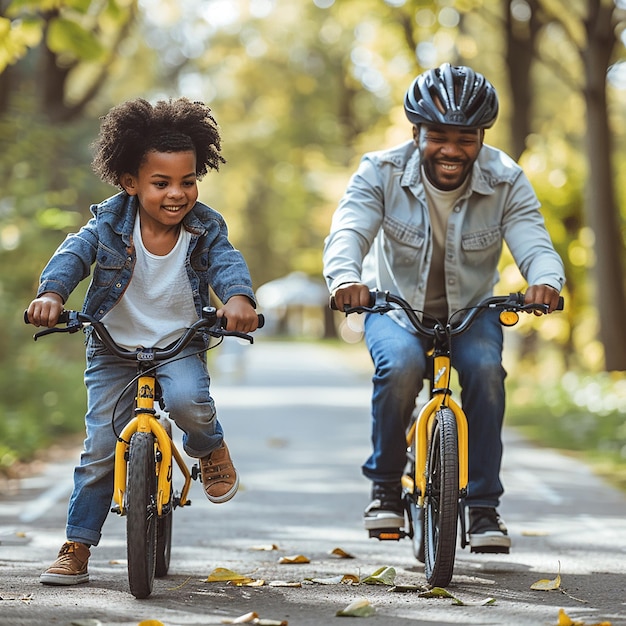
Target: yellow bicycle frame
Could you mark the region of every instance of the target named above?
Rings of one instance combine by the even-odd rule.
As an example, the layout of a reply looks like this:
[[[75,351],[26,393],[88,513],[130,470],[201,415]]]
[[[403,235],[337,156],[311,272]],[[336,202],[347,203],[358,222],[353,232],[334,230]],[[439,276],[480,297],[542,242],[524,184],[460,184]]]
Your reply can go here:
[[[467,488],[468,478],[468,432],[467,419],[462,409],[450,395],[448,387],[450,376],[450,357],[446,355],[433,356],[433,368],[434,374],[433,393],[430,399],[419,412],[407,435],[407,447],[415,446],[415,477],[405,475],[402,479],[403,486],[412,494],[417,487],[418,493],[418,505],[423,506],[426,489],[426,478],[424,470],[427,461],[428,445],[433,429],[435,413],[442,407],[447,407],[452,410],[456,418],[458,439],[459,477],[459,490]]]
[[[128,423],[119,436],[116,444],[115,455],[114,482],[114,501],[119,507],[119,513],[123,515],[125,511],[124,503],[127,475],[127,453],[132,435],[136,432],[150,432],[156,437],[155,445],[160,454],[160,460],[156,463],[157,486],[157,512],[159,516],[163,514],[163,507],[169,503],[171,498],[172,458],[174,458],[184,477],[184,483],[180,498],[179,506],[183,506],[188,503],[187,497],[191,484],[191,475],[183,459],[171,438],[154,414],[154,407],[156,380],[154,376],[143,376],[138,379],[136,405],[136,416]]]

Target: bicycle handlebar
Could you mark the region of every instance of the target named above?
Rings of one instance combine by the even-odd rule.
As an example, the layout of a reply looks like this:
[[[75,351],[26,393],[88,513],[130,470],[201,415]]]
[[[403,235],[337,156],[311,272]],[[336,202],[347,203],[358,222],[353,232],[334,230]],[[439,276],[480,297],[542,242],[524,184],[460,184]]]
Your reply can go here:
[[[451,314],[445,326],[447,333],[451,336],[459,335],[467,329],[480,312],[487,309],[493,309],[502,311],[523,312],[539,311],[543,313],[548,313],[548,304],[524,304],[524,294],[520,292],[504,295],[487,297],[476,305],[459,310]],[[394,310],[403,310],[411,323],[420,335],[428,337],[438,336],[444,325],[438,321],[433,325],[429,326],[417,316],[416,312],[406,300],[387,291],[371,290],[370,295],[370,301],[369,306],[350,307],[344,310],[345,314],[356,313],[378,313],[382,314]],[[564,310],[564,298],[560,296],[556,310]],[[331,309],[338,310],[334,299],[331,296],[330,305]],[[464,312],[468,314],[454,322],[454,317]]]
[[[227,319],[223,317],[218,319],[216,307],[204,307],[202,311],[203,316],[188,328],[175,343],[166,348],[138,348],[132,352],[120,347],[112,337],[102,322],[85,313],[72,310],[64,310],[59,317],[57,324],[67,324],[64,328],[57,327],[47,328],[34,334],[33,339],[36,340],[41,337],[55,332],[74,333],[86,326],[91,326],[111,353],[120,358],[128,360],[140,360],[163,361],[177,356],[191,341],[198,331],[203,330],[213,337],[231,336],[241,338],[253,343],[254,339],[251,335],[237,331],[230,331],[226,330]],[[258,328],[263,328],[265,320],[263,314],[258,314]],[[24,312],[24,321],[28,324],[27,312]]]

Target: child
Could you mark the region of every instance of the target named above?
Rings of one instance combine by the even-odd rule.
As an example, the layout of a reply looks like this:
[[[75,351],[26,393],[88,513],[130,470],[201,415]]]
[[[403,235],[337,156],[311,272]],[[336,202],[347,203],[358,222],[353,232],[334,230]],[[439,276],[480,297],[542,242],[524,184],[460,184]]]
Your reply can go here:
[[[94,269],[82,310],[103,322],[116,341],[131,351],[140,345],[164,347],[176,340],[201,314],[202,307],[209,305],[209,286],[223,303],[217,314],[227,318],[228,329],[247,333],[256,330],[258,323],[250,275],[242,255],[229,243],[226,224],[220,214],[198,201],[197,181],[210,169],[217,170],[224,160],[220,153],[220,132],[208,106],[182,98],[153,105],[140,98],[115,107],[103,118],[99,135],[95,143],[94,169],[103,180],[123,190],[90,209],[94,217],[76,234],[69,235],[43,270],[37,296],[28,307],[28,321],[37,326],[54,326],[72,290]],[[87,565],[91,546],[97,545],[112,500],[115,438],[111,424],[113,408],[124,387],[136,374],[135,364],[110,355],[96,336],[87,329],[85,383],[87,391],[86,436],[79,466],[75,467],[73,492],[70,498],[65,541],[55,562],[39,577],[43,584],[70,585],[89,581]],[[209,391],[209,379],[205,357],[193,356],[167,363],[158,369],[165,409],[184,433],[183,448],[188,455],[199,459],[204,490],[209,500],[218,504],[233,498],[240,482],[228,451]],[[126,393],[115,415],[115,429],[119,433],[131,415],[133,399]],[[202,348],[204,340],[198,336],[181,354],[192,355]]]

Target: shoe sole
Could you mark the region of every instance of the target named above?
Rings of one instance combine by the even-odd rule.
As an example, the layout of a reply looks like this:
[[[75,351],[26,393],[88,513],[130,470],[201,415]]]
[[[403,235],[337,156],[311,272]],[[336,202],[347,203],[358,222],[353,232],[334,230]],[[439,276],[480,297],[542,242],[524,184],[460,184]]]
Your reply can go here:
[[[89,582],[89,573],[72,575],[44,573],[40,575],[40,583],[50,585],[63,586],[67,586]]]
[[[484,533],[472,535],[473,534],[469,534],[471,553],[497,553],[508,554],[511,544],[511,538],[501,533],[493,532],[495,533]]]
[[[239,484],[239,477],[237,473],[235,483],[231,489],[226,493],[221,496],[216,497],[212,496],[205,490],[205,494],[208,499],[213,503],[217,504],[226,502],[233,498],[238,490]]]
[[[365,517],[363,520],[365,530],[390,529],[396,529],[403,528],[405,524],[404,516],[391,513],[387,513],[385,514],[380,514],[375,517]]]

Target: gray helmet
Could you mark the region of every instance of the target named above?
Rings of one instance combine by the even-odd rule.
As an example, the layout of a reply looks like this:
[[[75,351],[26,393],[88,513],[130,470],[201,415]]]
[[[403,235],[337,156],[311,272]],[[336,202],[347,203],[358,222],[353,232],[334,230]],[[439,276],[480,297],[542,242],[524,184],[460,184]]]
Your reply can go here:
[[[465,66],[454,66],[446,63],[437,68],[429,70],[416,77],[406,92],[404,106],[407,117],[412,124],[438,124],[459,126],[473,128],[490,128],[495,121],[498,113],[498,99],[495,89],[484,76]]]

